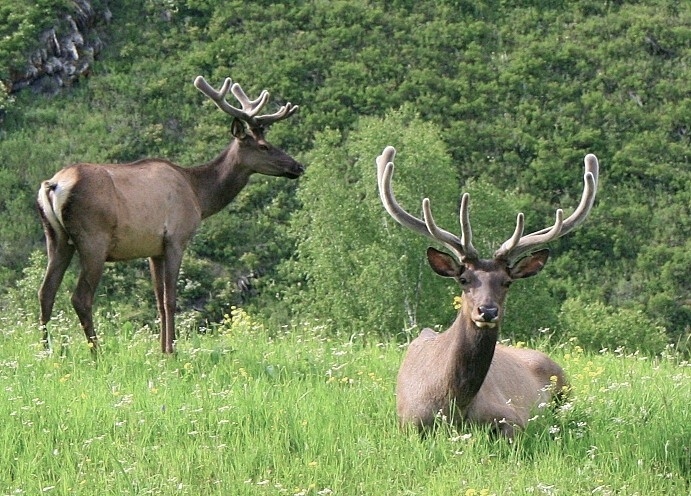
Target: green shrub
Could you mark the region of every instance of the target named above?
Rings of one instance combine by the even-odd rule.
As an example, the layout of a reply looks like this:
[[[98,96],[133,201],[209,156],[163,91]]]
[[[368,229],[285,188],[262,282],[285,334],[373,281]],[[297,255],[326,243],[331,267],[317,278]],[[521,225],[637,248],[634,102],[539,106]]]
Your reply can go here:
[[[577,338],[578,342],[584,346],[596,350],[605,348],[613,350],[618,349],[656,354],[661,352],[667,343],[666,332],[663,327],[657,325],[645,316],[642,311],[628,308],[614,308],[599,302],[588,303],[579,298],[570,298],[563,303],[560,316],[560,326],[564,335]]]

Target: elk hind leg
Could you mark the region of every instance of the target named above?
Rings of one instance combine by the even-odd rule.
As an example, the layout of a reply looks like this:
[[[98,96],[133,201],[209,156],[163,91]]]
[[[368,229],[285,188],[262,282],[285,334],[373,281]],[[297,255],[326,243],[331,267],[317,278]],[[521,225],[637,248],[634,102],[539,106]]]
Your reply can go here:
[[[72,296],[72,304],[78,316],[89,346],[94,354],[98,345],[93,323],[93,314],[92,312],[95,293],[103,273],[105,261],[105,255],[85,255],[80,252],[81,271],[78,279],[77,286]]]
[[[38,296],[40,305],[40,327],[42,331],[42,341],[46,349],[50,348],[47,324],[51,318],[53,308],[56,295],[72,258],[75,250],[74,246],[68,243],[66,238],[57,236],[54,232],[46,230],[46,241],[48,258],[48,262],[45,274],[41,285],[38,292]]]
[[[160,318],[160,333],[162,341],[165,333],[166,325],[165,298],[164,293],[164,271],[165,263],[162,257],[150,257],[149,260],[150,271],[156,300],[156,304],[159,318]]]

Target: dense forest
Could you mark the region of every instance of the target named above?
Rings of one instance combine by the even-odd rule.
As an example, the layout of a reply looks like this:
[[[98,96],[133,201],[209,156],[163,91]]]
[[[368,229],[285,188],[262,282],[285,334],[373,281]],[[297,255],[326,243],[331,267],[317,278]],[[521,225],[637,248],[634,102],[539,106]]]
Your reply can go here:
[[[229,76],[253,96],[268,88],[274,106],[290,101],[301,106],[296,116],[273,126],[267,138],[307,165],[307,173],[297,182],[257,175],[234,202],[204,223],[188,249],[179,283],[179,308],[198,326],[211,326],[236,305],[278,326],[304,318],[336,331],[394,335],[415,327],[446,323],[453,317],[453,295],[457,288],[435,276],[424,263],[425,240],[391,224],[376,194],[375,159],[388,144],[398,148],[396,185],[402,203],[414,211],[424,196],[430,196],[439,222],[447,229],[458,233],[458,202],[463,191],[471,193],[471,215],[477,246],[486,257],[512,234],[517,212],[524,211],[528,231],[551,225],[557,207],[571,213],[582,191],[584,155],[594,152],[600,160],[601,174],[596,206],[584,226],[551,245],[551,261],[539,277],[517,284],[511,295],[504,335],[524,340],[548,332],[596,347],[627,347],[659,352],[666,342],[688,349],[691,320],[691,4],[677,0],[629,1],[556,0],[492,1],[299,1],[288,3],[203,0],[91,1],[44,0],[37,2],[0,0],[0,288],[0,304],[7,309],[19,306],[37,320],[36,292],[46,262],[43,234],[33,205],[38,185],[66,164],[83,161],[117,163],[159,155],[184,166],[206,163],[224,149],[230,138],[230,120],[192,86],[198,74],[217,86]],[[152,322],[155,310],[146,260],[108,266],[95,305],[127,315],[135,322]],[[56,77],[45,58],[47,41],[66,51],[65,39],[80,62],[62,70],[72,77]],[[69,295],[75,280],[74,270],[67,277],[57,304],[70,314]]]

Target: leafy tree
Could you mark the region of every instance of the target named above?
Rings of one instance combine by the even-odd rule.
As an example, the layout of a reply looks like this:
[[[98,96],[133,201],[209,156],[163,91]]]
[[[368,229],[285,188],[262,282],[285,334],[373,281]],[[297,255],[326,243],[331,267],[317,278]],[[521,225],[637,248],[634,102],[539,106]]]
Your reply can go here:
[[[331,129],[319,134],[309,158],[310,166],[298,190],[302,207],[291,219],[290,231],[297,239],[296,258],[284,265],[284,273],[294,276],[299,273],[301,282],[286,290],[286,301],[297,314],[328,321],[331,327],[338,330],[392,333],[421,324],[433,324],[452,315],[452,292],[427,268],[424,254],[428,240],[403,228],[390,218],[381,205],[377,188],[375,158],[389,144],[397,146],[396,170],[393,181],[398,201],[412,212],[419,214],[421,198],[429,196],[440,224],[452,226],[458,194],[455,172],[436,127],[421,121],[407,106],[383,119],[361,118],[356,130],[343,139],[341,133]]]

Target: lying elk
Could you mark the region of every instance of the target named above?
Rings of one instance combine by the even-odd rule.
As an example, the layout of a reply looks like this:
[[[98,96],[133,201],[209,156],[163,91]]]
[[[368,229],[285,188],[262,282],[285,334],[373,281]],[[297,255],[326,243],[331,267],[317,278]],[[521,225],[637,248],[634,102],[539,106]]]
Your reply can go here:
[[[425,328],[411,343],[397,375],[397,412],[401,424],[416,426],[421,432],[433,426],[439,417],[445,417],[455,423],[467,421],[491,426],[508,438],[513,438],[515,427],[524,428],[533,410],[548,402],[565,388],[566,380],[562,368],[544,354],[534,350],[513,348],[496,343],[507,293],[512,281],[536,275],[548,260],[548,250],[539,248],[571,231],[584,221],[592,207],[596,192],[599,168],[597,158],[590,154],[585,157],[584,191],[579,205],[572,215],[564,220],[561,208],[557,211],[554,226],[523,236],[524,216],[519,212],[514,234],[495,252],[492,259],[481,259],[473,244],[468,212],[469,194],[463,194],[460,210],[461,238],[438,227],[432,217],[429,199],[422,200],[423,220],[410,215],[396,202],[391,185],[395,148],[387,147],[377,159],[378,183],[381,200],[389,214],[402,225],[442,244],[452,252],[453,256],[430,247],[427,251],[428,262],[436,274],[456,280],[462,289],[462,304],[457,316],[450,328],[441,334]]]
[[[126,164],[98,164],[82,163],[65,167],[40,186],[37,202],[46,237],[48,265],[39,293],[41,311],[40,319],[45,347],[49,347],[48,325],[56,294],[75,250],[79,255],[81,269],[72,302],[89,344],[96,350],[97,341],[92,318],[92,303],[106,262],[148,257],[161,323],[161,352],[173,354],[175,337],[176,284],[184,250],[202,220],[220,211],[244,188],[253,173],[296,179],[304,172],[303,166],[284,152],[266,141],[265,132],[268,126],[292,115],[299,107],[288,102],[273,114],[257,115],[268,101],[269,95],[265,89],[256,100],[250,100],[240,86],[227,78],[219,91],[214,89],[199,75],[193,85],[232,118],[231,131],[233,138],[228,147],[210,162],[186,169],[163,159],[149,158]],[[231,106],[225,98],[230,89],[243,108]]]

